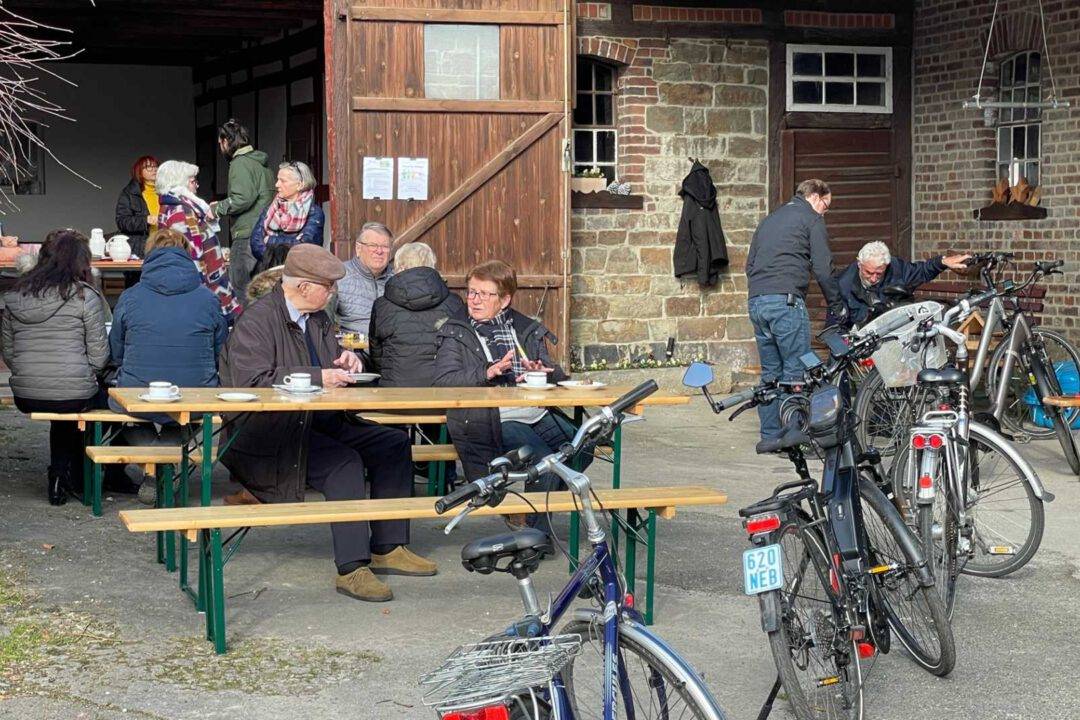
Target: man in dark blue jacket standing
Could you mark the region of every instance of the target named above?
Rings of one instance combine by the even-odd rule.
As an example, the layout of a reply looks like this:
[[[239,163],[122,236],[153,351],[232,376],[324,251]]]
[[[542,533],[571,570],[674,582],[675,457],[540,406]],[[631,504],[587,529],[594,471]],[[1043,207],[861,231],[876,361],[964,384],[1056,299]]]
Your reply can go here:
[[[874,303],[885,301],[884,288],[900,286],[912,291],[923,284],[931,281],[946,269],[961,271],[966,268],[965,261],[971,256],[966,254],[933,257],[922,262],[911,262],[892,256],[887,245],[879,240],[863,245],[854,262],[838,275],[838,284],[848,315],[846,322],[835,323],[830,316],[830,324],[839,324],[846,328],[864,323]]]
[[[832,202],[830,187],[822,180],[808,179],[799,184],[795,196],[764,219],[755,231],[747,258],[748,296],[749,316],[754,328],[763,382],[779,379],[793,381],[801,378],[805,369],[799,358],[810,350],[810,323],[805,301],[811,273],[815,277],[825,296],[830,312],[838,317],[846,316],[846,312],[836,280],[832,275],[831,254],[823,215],[827,212]],[[780,437],[779,401],[758,406],[761,438],[766,439]]]

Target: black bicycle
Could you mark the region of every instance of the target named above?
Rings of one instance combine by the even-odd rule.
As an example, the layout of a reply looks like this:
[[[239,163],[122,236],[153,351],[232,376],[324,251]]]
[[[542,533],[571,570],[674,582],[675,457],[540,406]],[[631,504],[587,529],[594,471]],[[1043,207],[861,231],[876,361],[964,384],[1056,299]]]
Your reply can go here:
[[[714,400],[707,390],[713,374],[708,365],[696,364],[687,371],[684,383],[701,388],[716,413],[739,405],[732,417],[759,404],[780,400],[787,417],[784,436],[758,445],[758,452],[786,452],[800,479],[777,486],[767,499],[739,511],[753,547],[744,553],[744,591],[759,599],[762,621],[779,675],[759,718],[766,717],[782,685],[799,720],[842,718],[856,720],[863,716],[863,662],[890,650],[893,632],[919,665],[935,675],[946,676],[955,665],[955,648],[951,627],[919,543],[883,490],[889,488],[880,471],[880,457],[876,451],[861,452],[853,430],[858,420],[849,409],[851,366],[872,353],[884,341],[875,335],[848,341],[833,329],[822,335],[831,352],[826,364],[811,352],[802,359],[807,368],[803,387],[767,383],[722,400]],[[808,471],[804,452],[811,447],[823,457],[825,465],[820,487]]]

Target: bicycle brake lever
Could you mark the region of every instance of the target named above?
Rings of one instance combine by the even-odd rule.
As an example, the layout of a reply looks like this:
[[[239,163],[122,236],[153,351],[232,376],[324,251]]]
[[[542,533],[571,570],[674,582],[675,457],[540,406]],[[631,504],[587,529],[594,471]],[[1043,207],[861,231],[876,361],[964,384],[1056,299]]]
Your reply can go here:
[[[444,530],[444,535],[449,535],[458,524],[469,514],[476,509],[471,503],[459,511],[455,516],[447,525]]]
[[[755,401],[753,401],[745,404],[732,413],[732,414],[729,418],[729,422],[733,421],[741,414],[752,407],[755,407],[758,403]]]

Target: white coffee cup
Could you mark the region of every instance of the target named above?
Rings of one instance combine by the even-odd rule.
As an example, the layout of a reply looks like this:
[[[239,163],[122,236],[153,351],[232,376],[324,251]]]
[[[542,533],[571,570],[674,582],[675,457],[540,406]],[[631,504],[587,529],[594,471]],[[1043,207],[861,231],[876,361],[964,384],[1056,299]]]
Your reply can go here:
[[[311,387],[311,375],[307,373],[294,373],[284,377],[283,382],[285,386],[299,389],[307,389]]]
[[[539,387],[546,386],[548,377],[546,372],[540,371],[531,371],[524,374],[525,384],[530,386]]]
[[[167,381],[157,381],[149,383],[148,397],[159,399],[170,399],[181,396],[179,387],[174,384]]]

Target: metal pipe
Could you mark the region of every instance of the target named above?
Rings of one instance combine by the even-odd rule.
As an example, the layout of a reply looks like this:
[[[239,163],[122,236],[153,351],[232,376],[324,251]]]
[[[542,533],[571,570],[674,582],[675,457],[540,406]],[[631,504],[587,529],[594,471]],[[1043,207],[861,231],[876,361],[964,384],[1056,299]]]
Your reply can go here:
[[[981,109],[986,108],[1013,109],[1058,109],[1071,107],[1071,102],[1067,100],[1059,100],[1055,98],[1050,100],[1035,102],[1022,101],[1018,102],[1012,101],[983,101],[977,95],[974,99],[963,102],[962,107],[966,109],[971,108]]]

